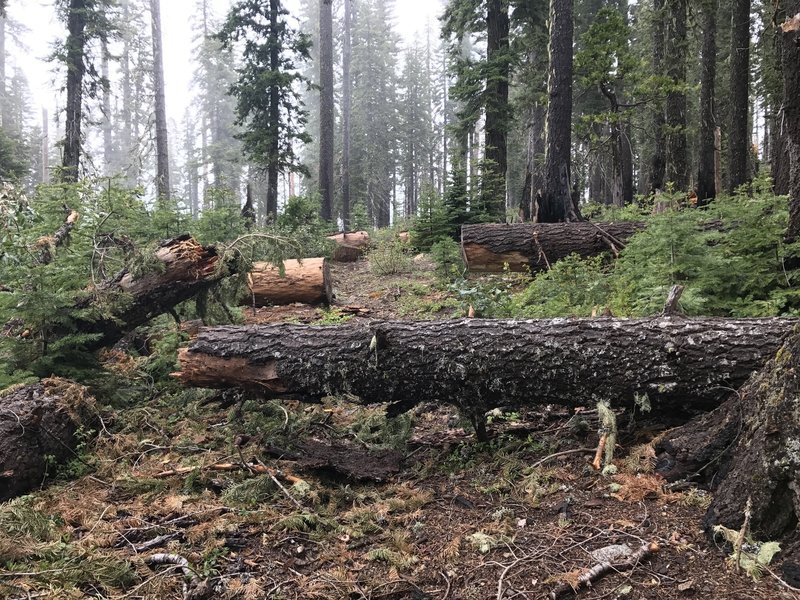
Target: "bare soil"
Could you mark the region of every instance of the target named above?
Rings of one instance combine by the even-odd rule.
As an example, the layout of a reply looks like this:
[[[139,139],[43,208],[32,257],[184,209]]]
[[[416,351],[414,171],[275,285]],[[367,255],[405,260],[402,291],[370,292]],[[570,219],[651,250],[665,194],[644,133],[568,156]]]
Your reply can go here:
[[[108,367],[142,393],[128,408],[105,411],[101,431],[80,459],[93,465],[90,473],[71,473],[30,497],[0,507],[0,598],[240,598],[429,599],[445,600],[546,598],[560,582],[572,582],[598,562],[590,553],[610,545],[656,543],[659,552],[624,572],[612,572],[575,596],[588,599],[747,599],[800,598],[768,572],[757,582],[727,565],[725,547],[712,542],[699,527],[710,496],[699,489],[670,490],[652,471],[652,456],[647,446],[660,427],[618,415],[622,435],[614,456],[618,474],[603,476],[589,466],[598,438],[598,416],[591,405],[572,413],[556,407],[536,412],[499,412],[491,416],[492,443],[480,445],[453,408],[423,404],[409,414],[387,421],[380,407],[358,407],[338,397],[315,406],[262,400],[194,390],[148,388],[139,359],[118,356]],[[376,278],[362,261],[333,268],[336,308],[285,307],[248,312],[250,322],[292,321],[334,323],[353,318],[444,318],[463,314],[463,307],[434,281],[429,264],[419,262],[413,274]],[[171,563],[157,554],[186,559],[185,568]],[[43,515],[48,525],[36,528],[25,524]],[[125,577],[110,571],[109,565],[125,566]],[[163,473],[183,467],[197,468],[168,476]],[[779,574],[779,558],[771,569]]]

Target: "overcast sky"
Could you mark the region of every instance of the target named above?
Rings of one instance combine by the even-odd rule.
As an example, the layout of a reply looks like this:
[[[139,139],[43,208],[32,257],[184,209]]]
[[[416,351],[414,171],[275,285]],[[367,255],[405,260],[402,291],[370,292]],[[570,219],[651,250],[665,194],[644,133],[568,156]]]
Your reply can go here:
[[[53,40],[64,38],[64,27],[56,18],[52,0],[11,0],[9,4],[9,17],[27,27],[22,40],[28,47],[23,51],[9,43],[9,50],[27,77],[34,97],[33,107],[37,118],[43,107],[48,109],[52,115],[56,107],[56,97],[64,82],[59,79],[54,81],[51,65],[44,60],[50,52]],[[192,98],[189,83],[194,66],[191,61],[191,27],[195,0],[161,0],[161,7],[163,26],[166,91],[166,99],[169,118],[177,122],[181,122],[185,109]],[[438,28],[436,19],[441,10],[441,0],[400,0],[396,2],[395,19],[397,30],[408,42],[418,33],[423,37],[427,22],[432,23],[435,32]],[[216,15],[223,16],[233,0],[212,0]],[[285,3],[291,10],[297,6],[297,0],[289,0]],[[334,6],[338,5],[342,0],[334,0]]]

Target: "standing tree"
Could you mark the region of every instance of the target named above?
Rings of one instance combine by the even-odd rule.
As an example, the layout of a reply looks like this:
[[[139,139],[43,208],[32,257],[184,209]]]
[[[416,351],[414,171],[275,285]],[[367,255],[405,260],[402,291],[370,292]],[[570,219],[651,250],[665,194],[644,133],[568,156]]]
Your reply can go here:
[[[788,19],[782,26],[783,41],[782,50],[782,58],[784,89],[783,100],[783,116],[787,134],[787,140],[790,168],[789,194],[790,198],[790,221],[786,237],[788,242],[795,242],[800,236],[800,16],[800,0],[783,0],[782,4]]]
[[[750,41],[750,0],[733,0],[732,5],[730,63],[730,130],[728,144],[728,190],[731,192],[748,181],[748,157],[750,153],[748,112],[749,102],[749,85],[750,63],[749,57]]]
[[[168,136],[165,99],[165,87],[163,67],[163,53],[161,29],[160,0],[151,0],[151,11],[153,58],[153,74],[155,97],[156,145],[157,164],[156,177],[157,196],[159,200],[170,200],[170,168],[168,146]]]
[[[649,167],[649,190],[651,194],[664,187],[666,161],[665,114],[662,102],[657,101],[653,110],[652,119],[652,131],[654,138],[654,145]],[[653,0],[652,37],[652,73],[657,77],[664,76],[665,34],[665,0]]]
[[[328,221],[332,219],[334,184],[334,97],[333,52],[332,0],[320,0],[319,15],[320,112],[319,163],[319,186],[321,198],[321,208],[320,212],[322,219]]]
[[[687,105],[686,88],[687,36],[687,0],[668,0],[669,16],[667,24],[666,49],[667,75],[670,80],[670,87],[666,103],[666,178],[675,184],[678,190],[687,190],[689,183],[687,145]]]
[[[548,92],[549,100],[546,125],[545,187],[539,204],[537,218],[538,222],[563,222],[577,218],[571,199],[571,139],[572,105],[573,49],[573,0],[551,0],[550,9],[550,27]]]
[[[79,175],[81,148],[81,130],[83,114],[83,80],[86,69],[85,58],[87,39],[86,29],[89,11],[94,3],[94,0],[70,0],[67,9],[67,20],[68,36],[66,41],[65,58],[67,73],[66,89],[67,93],[66,108],[65,133],[62,168],[62,179],[66,182],[72,182],[77,181]]]
[[[237,125],[243,126],[243,132],[236,135],[243,143],[243,149],[255,163],[267,169],[267,187],[266,210],[268,218],[276,218],[278,199],[278,176],[282,171],[303,172],[294,150],[294,142],[308,142],[310,138],[304,129],[306,115],[295,84],[308,84],[308,80],[298,72],[297,63],[309,59],[310,38],[290,27],[286,19],[287,13],[280,0],[269,0],[269,4],[256,0],[240,0],[230,10],[221,30],[217,35],[224,47],[231,48],[242,42],[243,64],[237,69],[238,79],[231,88],[231,92],[237,99]]]
[[[715,198],[716,194],[715,175],[715,135],[716,125],[715,110],[716,56],[716,22],[718,6],[718,0],[705,0],[702,6],[702,64],[700,110],[701,114],[700,131],[700,145],[698,166],[697,187],[698,205],[702,205]]]
[[[342,196],[342,202],[341,213],[344,232],[348,231],[350,224],[350,208],[351,204],[350,191],[350,155],[352,86],[350,68],[351,70],[352,46],[351,40],[352,28],[352,13],[351,0],[344,0],[344,34],[342,58],[342,172],[341,176]]]

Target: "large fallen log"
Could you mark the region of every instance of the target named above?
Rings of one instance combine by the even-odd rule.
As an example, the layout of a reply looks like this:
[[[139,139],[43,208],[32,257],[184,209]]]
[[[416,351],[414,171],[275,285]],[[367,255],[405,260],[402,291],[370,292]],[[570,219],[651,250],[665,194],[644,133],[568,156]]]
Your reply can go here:
[[[247,302],[259,307],[270,305],[281,305],[294,303],[315,304],[330,304],[333,294],[329,267],[326,258],[307,258],[300,260],[285,260],[283,276],[278,268],[270,263],[260,262],[254,263],[248,276],[248,283],[251,295]]]
[[[713,408],[768,360],[799,321],[792,319],[716,319],[657,318],[632,320],[612,319],[490,320],[472,319],[435,322],[380,322],[329,327],[294,325],[228,326],[203,329],[189,346],[179,352],[180,371],[173,374],[186,385],[217,388],[236,387],[260,390],[270,396],[293,395],[313,399],[335,394],[354,395],[363,403],[392,403],[391,412],[406,409],[422,401],[439,401],[457,405],[468,414],[477,414],[494,407],[551,404],[578,406],[604,399],[616,407],[649,404],[657,411],[700,410]]]
[[[94,400],[83,386],[67,380],[51,378],[35,384],[13,388],[0,393],[0,501],[25,493],[41,485],[46,475],[53,475],[56,465],[77,456],[74,450],[80,441],[77,434],[81,426],[91,425],[95,420]]]
[[[359,259],[365,250],[369,247],[370,239],[368,232],[362,231],[338,233],[327,237],[337,244],[333,254],[333,260],[337,262],[353,262]]]
[[[617,223],[595,223],[589,222],[555,223],[477,224],[463,226],[461,243],[463,256],[470,271],[479,272],[502,272],[506,263],[511,271],[522,272],[529,270],[533,272],[549,269],[552,264],[574,253],[583,257],[594,256],[606,251],[619,252],[633,235],[644,228],[645,224],[641,222],[622,221]]]
[[[128,332],[146,323],[154,317],[171,311],[178,304],[208,290],[224,278],[235,272],[235,262],[229,261],[224,265],[215,247],[201,245],[188,234],[161,242],[154,255],[156,267],[144,274],[136,276],[127,268],[122,270],[112,279],[103,283],[76,302],[76,307],[87,310],[86,316],[76,320],[74,326],[83,333],[97,334],[98,338],[87,346],[90,350],[114,344]],[[125,295],[125,302],[108,302]]]

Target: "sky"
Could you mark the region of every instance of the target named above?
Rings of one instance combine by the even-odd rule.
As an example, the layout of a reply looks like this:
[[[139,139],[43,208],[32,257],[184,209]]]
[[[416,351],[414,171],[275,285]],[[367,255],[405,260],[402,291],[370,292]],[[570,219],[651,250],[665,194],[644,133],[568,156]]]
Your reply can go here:
[[[8,12],[11,19],[19,22],[29,30],[22,35],[27,48],[21,49],[10,44],[9,49],[28,79],[34,99],[33,107],[36,119],[45,107],[52,117],[59,102],[63,106],[63,98],[58,99],[58,90],[64,85],[61,79],[55,80],[51,66],[45,59],[51,51],[53,41],[64,37],[64,27],[56,18],[53,0],[10,0]],[[192,98],[190,79],[195,66],[191,61],[193,8],[196,0],[161,0],[167,113],[170,120],[179,124]],[[436,18],[441,11],[441,0],[399,0],[395,5],[395,17],[396,29],[405,41],[412,41],[416,33],[423,36],[428,22],[434,31],[438,29]],[[213,9],[218,16],[224,15],[233,0],[212,0]],[[297,0],[286,0],[289,11],[296,10],[298,4]],[[341,0],[334,0],[334,7],[340,4]]]

